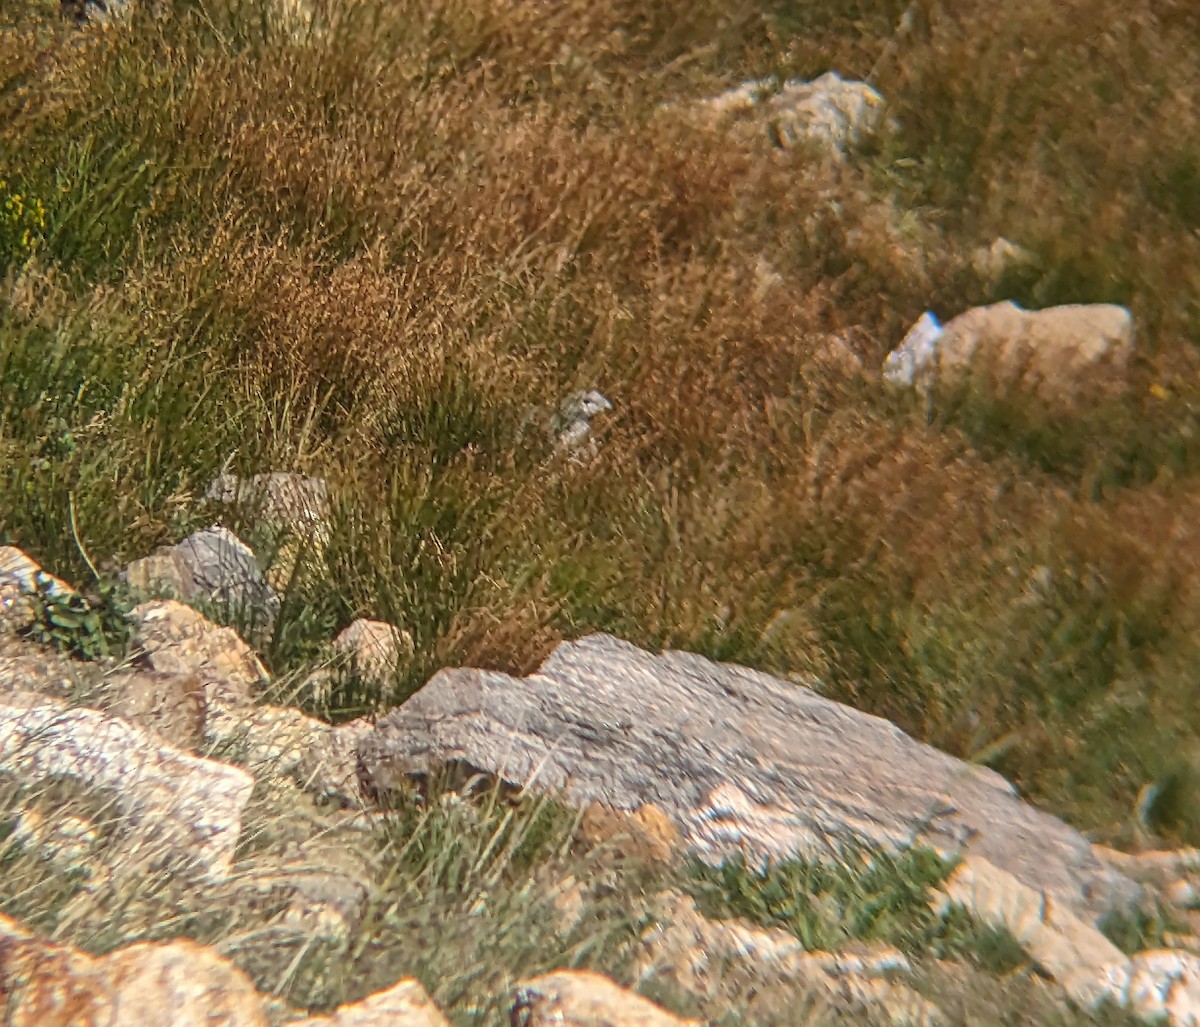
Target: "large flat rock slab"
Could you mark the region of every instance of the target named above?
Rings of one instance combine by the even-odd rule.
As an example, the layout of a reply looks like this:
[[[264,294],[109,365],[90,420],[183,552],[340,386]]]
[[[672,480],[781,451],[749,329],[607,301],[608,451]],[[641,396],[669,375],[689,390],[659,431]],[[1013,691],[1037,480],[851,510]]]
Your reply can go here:
[[[387,715],[360,744],[361,775],[367,787],[384,788],[441,764],[461,762],[515,784],[560,791],[580,806],[596,800],[626,810],[653,803],[677,822],[683,846],[710,863],[741,855],[753,863],[794,855],[824,858],[844,842],[895,848],[922,842],[941,852],[978,855],[1091,920],[1135,900],[1139,886],[1096,858],[1088,841],[1070,826],[1023,801],[1004,777],[918,742],[889,722],[822,697],[809,688],[683,652],[651,654],[609,636],[595,635],[560,645],[536,673],[524,679],[469,668],[442,671],[405,703]]]

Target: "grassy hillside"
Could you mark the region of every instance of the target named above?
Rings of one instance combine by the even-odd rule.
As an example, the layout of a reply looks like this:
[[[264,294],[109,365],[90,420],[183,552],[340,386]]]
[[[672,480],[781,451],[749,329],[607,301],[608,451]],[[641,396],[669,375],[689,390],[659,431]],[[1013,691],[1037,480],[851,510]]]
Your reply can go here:
[[[994,765],[1034,801],[1106,839],[1130,844],[1148,825],[1168,841],[1200,842],[1196,799],[1200,412],[1200,77],[1193,58],[1200,17],[1186,0],[913,0],[578,1],[320,0],[314,27],[293,34],[249,0],[167,0],[106,30],[74,30],[47,0],[15,0],[0,11],[0,537],[77,583],[213,522],[201,496],[219,471],[297,470],[326,477],[336,497],[329,577],[292,593],[264,656],[274,673],[301,672],[319,644],[358,615],[389,618],[413,632],[419,657],[393,695],[351,697],[359,704],[391,705],[442,666],[468,663],[524,672],[560,638],[603,629],[644,645],[683,647],[779,673],[817,672],[831,695],[880,714],[947,751]],[[1139,326],[1129,394],[1068,416],[973,398],[932,410],[883,391],[877,368],[915,318],[1009,297],[1030,306],[1098,300],[1128,304]],[[732,145],[721,133],[688,126],[670,108],[763,75],[812,77],[829,69],[871,82],[889,101],[889,124],[864,152],[842,167],[811,151]],[[518,434],[527,407],[593,386],[613,400],[593,465],[565,466]],[[974,270],[971,253],[1002,235],[1031,251],[1033,262],[996,282]]]

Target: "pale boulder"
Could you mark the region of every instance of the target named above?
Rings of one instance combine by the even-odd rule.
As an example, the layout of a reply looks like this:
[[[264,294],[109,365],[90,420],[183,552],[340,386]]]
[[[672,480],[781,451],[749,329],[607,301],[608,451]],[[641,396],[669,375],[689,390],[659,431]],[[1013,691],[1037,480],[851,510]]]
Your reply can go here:
[[[69,778],[86,787],[113,792],[130,850],[127,863],[168,861],[208,877],[221,877],[229,871],[240,830],[242,813],[253,789],[254,779],[241,769],[191,755],[164,743],[158,736],[125,721],[90,709],[70,708],[39,696],[13,695],[0,704],[0,769],[28,786],[58,778]]]
[[[1088,841],[1063,822],[1021,800],[1009,782],[987,768],[971,765],[917,741],[886,721],[822,697],[812,688],[685,652],[651,654],[610,636],[594,635],[560,645],[535,673],[519,680],[498,672],[466,669],[444,670],[356,741],[363,786],[372,795],[409,787],[414,777],[451,763],[527,789],[557,791],[581,809],[594,801],[626,811],[653,805],[675,824],[680,849],[713,865],[739,856],[753,866],[788,857],[828,858],[832,844],[898,849],[921,843],[946,854],[980,854],[1090,920],[1116,908],[1127,909],[1140,893],[1136,884],[1096,858]]]
[[[248,978],[228,961],[207,948],[186,940],[160,944],[138,943],[96,959],[73,947],[40,941],[18,923],[0,915],[0,994],[6,995],[6,1026],[11,1027],[174,1027],[268,1027],[262,1002]]]
[[[1082,921],[1045,894],[1029,888],[983,859],[967,858],[944,884],[937,904],[942,911],[955,904],[963,907],[984,923],[1005,929],[1022,945],[1037,965],[1062,986],[1073,1001],[1086,1008],[1094,1008],[1107,1001],[1128,1009],[1144,1020],[1164,1022],[1174,1027],[1195,1027],[1200,1024],[1200,957],[1193,952],[1163,949],[1138,952],[1129,958],[1093,926]]]
[[[700,914],[691,898],[677,895],[668,899],[642,937],[638,961],[638,981],[665,981],[693,995],[719,996],[727,978],[738,975],[753,982],[754,991],[764,998],[776,997],[781,1005],[800,995],[842,1010],[853,1007],[870,1014],[871,1022],[888,1022],[901,1027],[932,1027],[945,1021],[941,1011],[898,978],[913,973],[908,958],[889,946],[874,946],[851,952],[808,952],[793,933],[780,929],[763,929],[738,920],[712,921]]]
[[[440,1012],[418,981],[406,979],[383,991],[374,994],[358,1002],[341,1006],[331,1015],[314,1017],[292,1022],[288,1027],[449,1027],[449,1022]]]
[[[1134,324],[1128,309],[1111,304],[1065,305],[1030,312],[1009,301],[971,309],[940,327],[930,313],[923,316],[884,364],[883,378],[894,386],[915,386],[920,391],[955,390],[973,382],[999,397],[1025,393],[1050,406],[1067,406],[1109,387],[1122,384],[1134,344]]]

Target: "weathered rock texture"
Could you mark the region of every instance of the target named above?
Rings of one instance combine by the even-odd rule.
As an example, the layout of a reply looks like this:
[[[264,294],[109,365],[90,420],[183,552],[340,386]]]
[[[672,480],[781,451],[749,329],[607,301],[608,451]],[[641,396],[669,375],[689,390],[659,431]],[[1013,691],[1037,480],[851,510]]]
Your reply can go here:
[[[239,835],[242,812],[253,788],[254,779],[242,769],[189,755],[164,743],[156,736],[125,721],[88,709],[71,709],[38,696],[11,694],[0,705],[0,770],[12,775],[28,788],[53,778],[72,778],[87,787],[113,792],[122,825],[140,858],[165,859],[187,865],[208,876],[220,876],[228,870]]]
[[[449,1021],[441,1014],[419,982],[410,979],[402,981],[385,991],[377,993],[357,1003],[340,1006],[332,1016],[321,1016],[293,1022],[288,1027],[449,1027]]]
[[[5,1003],[6,1027],[115,1027],[268,1027],[262,1004],[252,984],[241,971],[212,951],[189,941],[132,945],[100,958],[92,958],[80,950],[39,940],[17,923],[0,915],[0,993]]]
[[[753,863],[797,854],[819,859],[841,842],[895,848],[923,842],[943,852],[978,854],[1087,918],[1133,901],[1138,886],[1097,859],[1087,841],[1064,823],[1022,801],[1004,778],[915,741],[889,722],[821,697],[808,688],[678,651],[656,656],[606,635],[560,645],[537,673],[523,680],[480,670],[444,670],[358,743],[364,783],[379,792],[439,763],[463,763],[518,785],[563,791],[577,805],[597,801],[627,810],[653,803],[677,822],[684,845],[709,862],[742,856]]]
[[[163,547],[149,556],[133,561],[125,571],[130,586],[145,592],[160,594],[187,601],[199,599],[215,604],[254,630],[269,631],[279,612],[282,601],[266,579],[252,550],[226,528],[214,526],[194,533],[174,546]]]
[[[957,389],[970,381],[978,382],[996,395],[1027,394],[1054,406],[1069,405],[1122,381],[1135,340],[1131,313],[1124,307],[1105,304],[1060,306],[1030,312],[1009,301],[972,309],[951,320],[933,337],[924,329],[925,317],[884,363],[884,378],[897,385],[914,386],[925,393],[935,388]]]
[[[1173,950],[1148,950],[1128,958],[1103,934],[1051,900],[982,859],[967,858],[945,884],[939,906],[960,905],[981,921],[1005,929],[1022,945],[1040,968],[1058,982],[1073,1000],[1087,1009],[1108,1002],[1127,1008],[1143,1019],[1190,1027],[1200,1023],[1200,958],[1192,953]]]

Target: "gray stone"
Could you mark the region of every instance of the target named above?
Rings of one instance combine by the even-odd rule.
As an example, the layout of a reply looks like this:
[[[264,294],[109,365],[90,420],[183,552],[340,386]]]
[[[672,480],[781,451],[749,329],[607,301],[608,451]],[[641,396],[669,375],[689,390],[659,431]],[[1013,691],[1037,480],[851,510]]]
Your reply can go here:
[[[1048,900],[1046,895],[1025,886],[984,859],[967,858],[944,885],[936,905],[943,910],[952,904],[968,909],[979,922],[1003,928],[1022,945],[1039,969],[1058,982],[1075,1003],[1089,1010],[1107,1002],[1129,1009],[1141,1019],[1181,1027],[1193,1027],[1200,1022],[1200,957],[1191,952],[1168,949],[1146,950],[1127,957],[1101,932]]]
[[[1068,825],[1021,800],[1007,781],[989,769],[969,764],[916,741],[887,721],[821,697],[809,688],[679,651],[655,656],[609,636],[598,635],[560,645],[536,673],[520,681],[502,673],[468,669],[444,670],[357,743],[364,787],[378,794],[440,764],[465,765],[520,786],[557,790],[581,806],[595,800],[626,810],[652,803],[677,822],[683,846],[710,863],[741,855],[753,864],[794,855],[822,858],[841,843],[896,848],[920,842],[946,854],[978,854],[1090,920],[1138,898],[1139,886],[1097,859],[1089,843]]]
[[[216,605],[233,618],[247,621],[251,628],[270,632],[281,606],[280,597],[267,581],[252,550],[226,528],[215,526],[194,533],[176,545],[162,548],[150,556],[132,562],[126,570],[126,579],[132,587],[153,593],[162,593],[186,601],[202,600]]]
[[[886,1022],[899,1027],[933,1027],[946,1021],[938,1009],[896,977],[913,975],[909,960],[896,949],[879,945],[840,952],[810,952],[795,934],[781,928],[764,929],[740,920],[712,921],[701,915],[690,897],[666,894],[658,898],[650,927],[641,935],[637,961],[637,980],[665,982],[686,993],[713,998],[740,980],[748,982],[759,999],[767,999],[775,1008],[786,1008],[804,994],[844,1012],[857,1007],[868,1014],[869,1023]]]
[[[283,472],[272,472],[243,478],[233,474],[221,474],[210,484],[204,498],[239,508],[249,516],[260,517],[271,526],[299,532],[312,531],[322,540],[328,540],[330,503],[327,485],[324,479]]]

